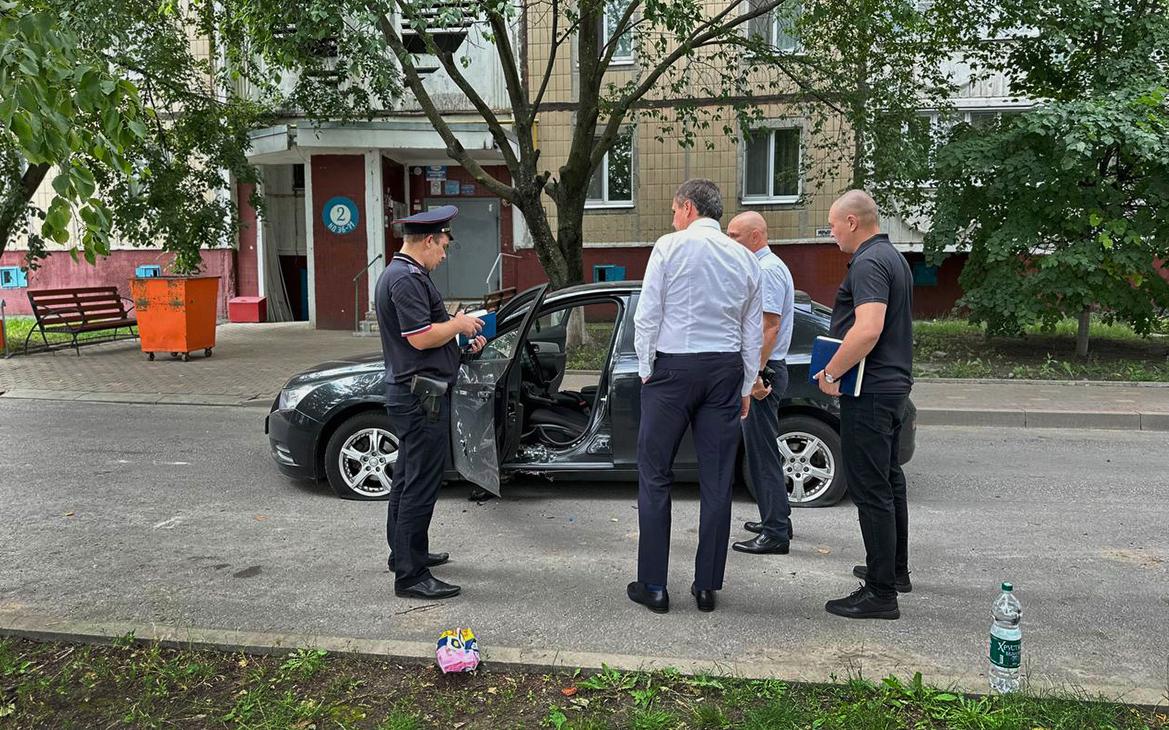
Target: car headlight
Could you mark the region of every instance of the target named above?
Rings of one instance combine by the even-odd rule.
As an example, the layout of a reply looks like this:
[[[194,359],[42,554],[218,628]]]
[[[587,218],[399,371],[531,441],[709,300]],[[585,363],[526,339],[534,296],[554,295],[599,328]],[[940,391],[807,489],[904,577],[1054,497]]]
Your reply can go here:
[[[278,410],[291,410],[295,408],[302,399],[319,385],[318,383],[310,383],[284,388],[280,393],[278,404]]]

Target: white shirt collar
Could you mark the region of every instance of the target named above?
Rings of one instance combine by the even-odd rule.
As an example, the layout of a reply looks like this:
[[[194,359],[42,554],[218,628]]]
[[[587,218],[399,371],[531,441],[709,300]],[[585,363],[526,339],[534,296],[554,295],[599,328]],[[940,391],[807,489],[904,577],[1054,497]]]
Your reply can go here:
[[[703,217],[697,219],[690,224],[687,229],[688,230],[696,228],[709,228],[721,232],[721,227],[718,221],[710,218]]]
[[[758,259],[762,259],[771,253],[770,246],[764,246],[758,250],[753,252],[754,256]]]

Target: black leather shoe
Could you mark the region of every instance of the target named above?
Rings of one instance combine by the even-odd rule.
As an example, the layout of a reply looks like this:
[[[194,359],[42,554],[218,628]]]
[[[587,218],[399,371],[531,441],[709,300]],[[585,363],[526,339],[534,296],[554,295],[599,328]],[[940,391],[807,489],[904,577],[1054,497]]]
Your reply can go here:
[[[894,587],[897,592],[902,593],[907,593],[912,592],[912,585],[908,573],[904,575],[895,576]],[[854,576],[862,580],[866,580],[867,576],[867,566],[863,565],[858,565],[854,567],[852,572]]]
[[[633,601],[645,606],[655,613],[667,613],[669,609],[669,598],[667,590],[653,591],[646,588],[644,583],[637,580],[628,584],[627,595]]]
[[[744,523],[744,529],[755,534],[761,534],[763,529],[761,522],[749,521]],[[789,521],[788,526],[789,540],[794,537],[794,531],[791,522]]]
[[[862,586],[847,597],[826,602],[825,609],[829,613],[847,618],[862,619],[874,618],[879,619],[898,619],[900,615],[896,597],[885,599],[878,597],[867,586]]]
[[[431,576],[407,588],[401,589],[395,587],[395,595],[402,597],[419,598],[435,600],[450,598],[460,593],[462,587],[450,584]]]
[[[715,608],[716,599],[714,590],[696,590],[693,583],[690,591],[695,598],[698,609],[704,612],[712,612]]]
[[[449,553],[444,552],[440,553],[428,553],[425,562],[425,567],[432,567],[444,564],[449,561]],[[392,552],[387,560],[387,564],[390,571],[395,571],[395,560]]]
[[[736,542],[732,545],[733,549],[740,552],[755,554],[789,554],[789,542],[776,539],[764,534],[759,534],[751,540]]]

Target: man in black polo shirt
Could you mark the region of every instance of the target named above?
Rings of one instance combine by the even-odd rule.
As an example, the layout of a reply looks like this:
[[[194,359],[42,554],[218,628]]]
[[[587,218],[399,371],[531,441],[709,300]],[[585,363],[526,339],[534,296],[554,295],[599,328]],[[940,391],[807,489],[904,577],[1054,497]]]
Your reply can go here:
[[[822,392],[840,398],[842,452],[849,493],[857,506],[867,563],[853,570],[866,584],[847,597],[826,602],[827,612],[850,618],[899,619],[897,591],[910,591],[907,562],[908,521],[905,478],[899,463],[898,444],[912,382],[912,274],[907,262],[879,229],[877,205],[868,194],[855,189],[842,195],[830,208],[829,219],[832,235],[842,252],[852,255],[846,276],[838,291],[831,319],[830,336],[844,340],[835,355],[815,377]],[[840,395],[839,378],[866,357],[860,396]]]
[[[456,337],[461,334],[470,339],[469,349],[475,353],[485,345],[485,338],[477,335],[484,323],[461,312],[449,316],[440,294],[430,278],[430,272],[443,262],[452,237],[450,221],[458,212],[455,206],[444,206],[396,221],[404,226],[404,243],[378,279],[375,291],[375,306],[386,364],[386,405],[391,427],[399,439],[397,460],[394,466],[387,520],[387,539],[390,549],[389,566],[395,573],[395,593],[399,596],[435,600],[458,595],[460,587],[435,578],[428,568],[448,561],[447,553],[429,553],[428,532],[448,456],[450,440],[450,387],[455,381],[460,358]],[[424,404],[413,384],[420,377],[447,388],[436,402]]]

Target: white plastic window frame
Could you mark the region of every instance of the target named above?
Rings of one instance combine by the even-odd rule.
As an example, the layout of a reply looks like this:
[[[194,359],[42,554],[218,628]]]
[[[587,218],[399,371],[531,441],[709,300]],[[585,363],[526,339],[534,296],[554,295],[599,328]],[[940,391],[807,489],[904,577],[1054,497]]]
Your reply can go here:
[[[756,131],[768,130],[768,173],[767,177],[769,190],[767,195],[749,195],[747,189],[747,166],[748,144],[745,135],[741,140],[742,157],[740,181],[741,189],[741,203],[746,206],[755,205],[788,205],[798,203],[804,194],[804,126],[794,123],[777,123],[760,126]],[[797,193],[793,195],[774,195],[775,132],[793,130],[798,133],[797,184]]]
[[[602,16],[601,41],[601,47],[605,48],[611,40],[610,31],[610,22],[611,14],[620,11],[619,15],[613,19],[616,23],[624,13],[626,8],[631,0],[605,0],[604,8]],[[635,61],[635,53],[631,31],[627,28],[626,33],[628,37],[629,51],[628,55],[620,55],[615,52],[610,61],[609,67],[634,65]]]
[[[585,210],[626,209],[634,208],[636,204],[636,183],[635,168],[637,135],[634,128],[623,128],[619,134],[623,135],[628,134],[630,138],[629,164],[630,184],[630,200],[609,201],[609,158],[612,151],[612,147],[604,155],[598,172],[601,173],[602,189],[602,198],[586,199]]]

